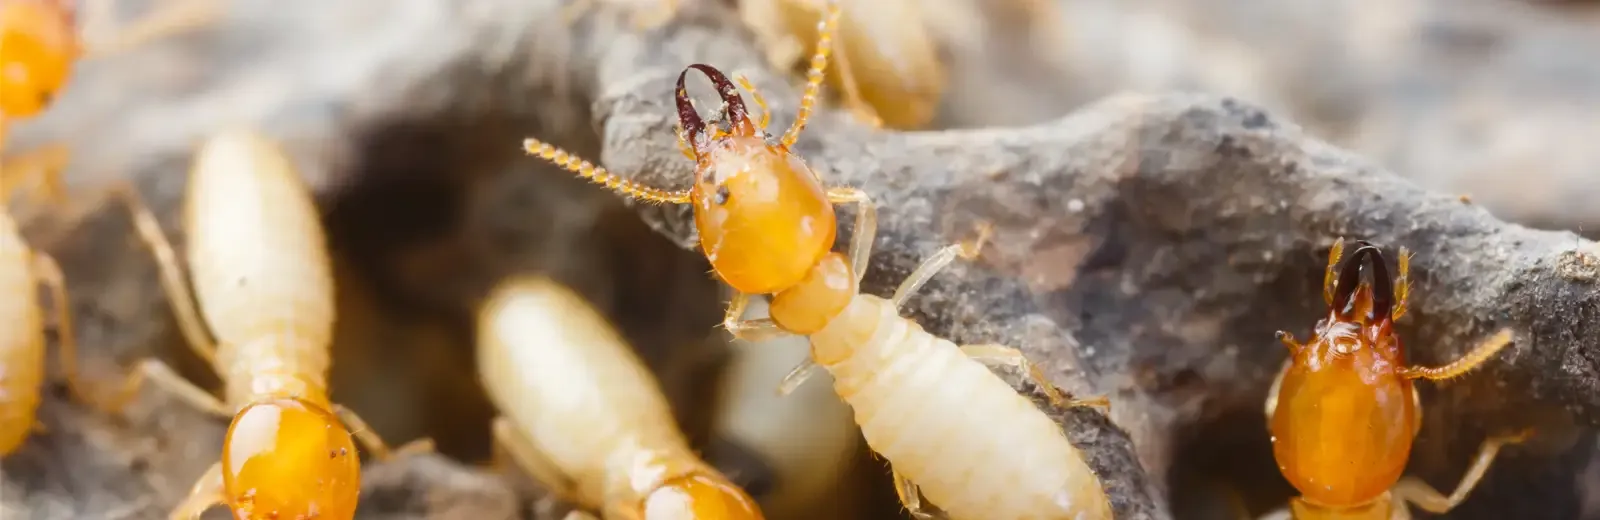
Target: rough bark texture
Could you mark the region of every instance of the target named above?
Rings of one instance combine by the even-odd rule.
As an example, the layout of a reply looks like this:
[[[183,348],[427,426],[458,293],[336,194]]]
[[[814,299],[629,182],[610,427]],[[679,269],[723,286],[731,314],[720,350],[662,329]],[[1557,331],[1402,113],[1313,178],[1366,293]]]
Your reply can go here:
[[[1533,424],[1542,434],[1527,445],[1510,449],[1453,518],[1596,518],[1595,426],[1600,412],[1600,246],[1567,233],[1536,231],[1503,222],[1457,196],[1434,193],[1308,134],[1319,134],[1377,157],[1427,186],[1475,193],[1505,218],[1560,225],[1595,223],[1587,111],[1546,108],[1561,101],[1484,79],[1480,87],[1414,104],[1406,88],[1446,89],[1456,71],[1427,49],[1481,48],[1481,38],[1404,39],[1404,28],[1435,24],[1436,10],[1347,18],[1348,23],[1378,23],[1380,43],[1421,48],[1389,61],[1321,59],[1346,43],[1316,4],[1351,12],[1347,1],[1229,3],[1229,8],[1153,0],[1064,7],[1065,48],[1023,58],[1021,22],[939,1],[944,18],[987,27],[941,26],[958,67],[939,124],[990,129],[915,133],[871,132],[827,107],[818,112],[796,149],[829,183],[862,187],[877,199],[881,224],[865,291],[885,296],[922,258],[986,221],[997,225],[996,239],[977,262],[953,265],[913,298],[905,315],[960,343],[1000,342],[1022,348],[1070,393],[1109,395],[1113,411],[1070,410],[1061,422],[1106,482],[1122,518],[1200,518],[1230,493],[1258,513],[1292,493],[1276,474],[1259,410],[1284,353],[1271,334],[1281,328],[1303,336],[1321,310],[1319,283],[1327,248],[1340,235],[1416,250],[1413,312],[1401,329],[1416,363],[1448,362],[1498,326],[1514,327],[1517,344],[1458,382],[1421,385],[1427,414],[1410,470],[1448,492],[1483,435]],[[615,319],[659,374],[697,445],[710,443],[705,393],[725,345],[704,339],[721,312],[684,207],[627,206],[515,149],[525,133],[558,143],[632,178],[663,187],[687,187],[691,169],[673,143],[670,83],[692,61],[751,76],[772,104],[775,130],[787,126],[796,105],[795,77],[771,70],[726,7],[692,2],[664,27],[639,33],[607,6],[567,27],[551,0],[372,0],[326,7],[260,0],[234,0],[225,19],[189,35],[83,65],[51,112],[15,127],[7,151],[58,141],[74,147],[72,206],[12,205],[33,244],[59,259],[68,277],[87,373],[106,388],[140,356],[163,356],[205,386],[217,381],[180,346],[150,264],[119,208],[100,197],[109,182],[128,178],[144,192],[181,246],[176,216],[187,156],[199,138],[227,124],[254,123],[285,142],[324,206],[341,284],[333,395],[363,414],[392,443],[430,434],[449,458],[421,457],[368,465],[362,518],[559,518],[565,509],[470,464],[487,458],[489,408],[473,378],[470,314],[486,289],[505,274],[536,269],[573,284]],[[0,514],[29,518],[162,518],[217,453],[225,425],[151,388],[120,418],[93,413],[50,389],[40,420],[48,429],[0,464]],[[1474,121],[1518,120],[1526,128],[1558,128],[1548,148],[1573,155],[1528,169],[1523,148],[1500,149],[1483,172],[1528,171],[1513,191],[1486,174],[1442,180],[1474,141],[1423,130],[1455,121],[1485,98],[1504,108]],[[1582,48],[1598,31],[1483,8],[1449,21],[1535,48]],[[1177,86],[1237,92],[1261,104],[1202,94],[1123,95],[1102,99],[1060,118],[1070,107],[1120,89]],[[1537,75],[1540,51],[1502,52],[1485,79]],[[1301,29],[1301,49],[1250,54],[1238,49],[1274,47],[1262,27]],[[861,459],[882,508],[859,518],[888,518],[881,461]],[[1561,92],[1583,91],[1585,74],[1551,75]],[[1197,50],[1178,61],[1162,45]],[[1356,56],[1401,56],[1376,46]],[[854,210],[844,208],[843,242]]]

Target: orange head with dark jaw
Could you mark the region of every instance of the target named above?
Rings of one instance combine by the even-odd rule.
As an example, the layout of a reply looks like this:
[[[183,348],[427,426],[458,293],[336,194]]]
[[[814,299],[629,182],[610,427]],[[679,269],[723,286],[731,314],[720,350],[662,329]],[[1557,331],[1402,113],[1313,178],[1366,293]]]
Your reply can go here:
[[[241,410],[235,417],[227,433],[221,461],[227,502],[235,517],[241,519],[349,519],[354,516],[360,488],[358,455],[349,431],[336,416],[322,406],[300,399],[287,398],[254,403]]]
[[[831,250],[836,236],[836,214],[822,183],[802,160],[782,147],[768,143],[762,130],[751,121],[745,103],[732,82],[718,70],[705,64],[692,64],[677,79],[676,100],[680,123],[697,162],[695,183],[690,193],[703,253],[728,284],[746,294],[765,294],[777,292],[801,282],[820,258]],[[689,69],[699,70],[712,81],[724,103],[729,131],[707,126],[689,102],[684,82]]]
[[[1326,317],[1318,322],[1312,338],[1304,344],[1291,344],[1292,363],[1281,384],[1277,404],[1270,423],[1275,456],[1284,475],[1302,494],[1305,501],[1328,507],[1354,506],[1368,503],[1385,493],[1398,479],[1406,465],[1417,422],[1412,382],[1400,373],[1404,369],[1400,342],[1393,329],[1394,282],[1377,247],[1363,241],[1341,270]],[[1363,265],[1370,266],[1371,284],[1363,283],[1360,278]]]

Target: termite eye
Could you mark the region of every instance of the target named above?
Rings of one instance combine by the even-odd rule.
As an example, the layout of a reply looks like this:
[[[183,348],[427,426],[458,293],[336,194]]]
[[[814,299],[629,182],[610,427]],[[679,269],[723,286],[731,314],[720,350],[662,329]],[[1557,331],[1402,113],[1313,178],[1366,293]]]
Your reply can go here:
[[[714,203],[718,205],[725,205],[731,194],[728,187],[726,185],[718,186],[715,196]]]

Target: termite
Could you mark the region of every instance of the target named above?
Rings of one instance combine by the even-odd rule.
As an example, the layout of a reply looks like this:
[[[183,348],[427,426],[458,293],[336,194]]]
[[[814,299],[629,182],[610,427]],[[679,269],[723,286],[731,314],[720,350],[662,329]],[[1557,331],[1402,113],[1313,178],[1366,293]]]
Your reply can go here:
[[[124,27],[116,27],[111,0],[86,0],[85,24],[101,39],[92,45],[85,43],[77,29],[78,11],[70,0],[0,0],[0,88],[0,147],[5,143],[10,124],[16,120],[36,117],[50,107],[71,78],[74,65],[87,55],[104,55],[205,24],[217,15],[216,2],[209,0],[184,0],[176,6],[165,6]],[[52,174],[65,165],[67,154],[63,146],[51,145],[0,162],[0,171],[18,169],[40,169]]]
[[[1345,244],[1341,238],[1332,246],[1324,276],[1323,294],[1328,314],[1316,324],[1309,342],[1299,344],[1291,333],[1280,331],[1277,339],[1290,350],[1290,357],[1270,389],[1265,405],[1275,458],[1283,475],[1302,494],[1290,501],[1290,513],[1297,519],[1383,520],[1409,517],[1408,502],[1432,513],[1443,514],[1462,502],[1489,468],[1501,446],[1523,441],[1530,432],[1492,437],[1483,443],[1473,463],[1454,492],[1446,497],[1415,476],[1401,479],[1413,441],[1421,424],[1421,404],[1413,382],[1417,379],[1442,380],[1458,377],[1482,364],[1513,341],[1510,329],[1501,330],[1452,363],[1439,367],[1407,366],[1394,323],[1408,311],[1410,251],[1400,248],[1397,277],[1391,277],[1379,247],[1362,240],[1342,268],[1338,268]],[[1364,265],[1370,272],[1370,282],[1360,279]]]
[[[173,513],[173,518],[195,518],[214,505],[226,504],[237,518],[352,518],[358,501],[360,464],[352,436],[381,460],[393,456],[389,448],[353,411],[329,401],[327,379],[334,312],[331,266],[319,215],[309,191],[284,151],[274,142],[251,130],[228,130],[210,136],[196,153],[185,195],[186,253],[195,295],[191,297],[174,250],[152,213],[131,185],[120,190],[138,233],[155,257],[160,280],[170,306],[191,349],[214,368],[224,382],[224,399],[219,399],[154,358],[143,361],[127,382],[117,408],[132,398],[146,379],[204,412],[231,419],[220,458],[199,479]],[[399,449],[403,453],[430,451],[431,440],[421,439]]]
[[[487,393],[503,415],[492,423],[496,445],[559,498],[583,508],[577,519],[599,510],[605,519],[632,520],[690,519],[703,520],[759,520],[763,517],[753,498],[700,458],[691,449],[653,375],[603,316],[572,290],[544,277],[516,277],[502,283],[479,313],[478,365]]]
[[[862,121],[872,126],[906,130],[924,127],[934,117],[946,85],[947,72],[934,36],[919,12],[924,7],[914,0],[859,0],[853,2],[839,23],[837,50],[830,85],[842,94],[844,104]],[[821,38],[830,35],[821,31],[815,21],[825,8],[825,0],[738,0],[740,18],[761,39],[768,61],[780,70],[792,70],[800,65],[806,49],[820,43]]]
[[[525,141],[526,150],[628,196],[656,203],[692,203],[702,248],[717,275],[736,291],[722,325],[736,336],[757,341],[788,334],[809,336],[812,356],[784,378],[779,391],[786,393],[799,385],[820,365],[834,374],[836,391],[852,408],[869,446],[890,461],[901,501],[914,515],[924,515],[919,492],[957,519],[1112,518],[1109,501],[1097,478],[1057,424],[985,365],[1015,366],[1041,387],[1057,406],[1107,405],[1104,397],[1069,401],[1017,349],[998,345],[957,345],[927,333],[916,323],[897,314],[901,304],[939,270],[959,257],[974,258],[988,235],[986,226],[976,243],[947,246],[922,263],[888,299],[858,292],[875,233],[876,211],[869,197],[858,188],[824,188],[820,178],[790,150],[812,109],[839,14],[837,0],[830,2],[796,121],[776,144],[767,142],[767,105],[746,79],[740,79],[763,111],[759,126],[751,120],[735,85],[714,66],[691,64],[678,77],[675,94],[685,155],[697,161],[695,181],[690,190],[664,191],[630,182],[534,138]],[[688,99],[684,83],[689,69],[699,70],[711,80],[722,98],[728,129],[706,125]],[[847,255],[832,251],[836,233],[835,203],[856,203],[861,208]],[[768,319],[742,320],[750,295],[772,294]],[[947,412],[956,403],[970,411],[965,415]]]

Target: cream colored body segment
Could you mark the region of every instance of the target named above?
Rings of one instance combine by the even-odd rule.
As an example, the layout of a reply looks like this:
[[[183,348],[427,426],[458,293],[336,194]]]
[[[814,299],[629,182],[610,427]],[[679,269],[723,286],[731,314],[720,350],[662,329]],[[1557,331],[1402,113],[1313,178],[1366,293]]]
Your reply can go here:
[[[40,398],[40,385],[44,382],[43,359],[45,351],[45,340],[43,332],[43,311],[36,300],[36,284],[32,266],[31,251],[25,243],[14,221],[0,212],[0,296],[0,318],[4,323],[0,328],[0,454],[9,453],[17,448],[31,432]]]
[[[570,481],[580,505],[597,509],[609,502],[641,499],[667,479],[701,468],[695,465],[693,454],[653,376],[609,323],[586,302],[566,288],[546,279],[526,278],[504,283],[481,315],[479,357],[481,377],[491,400],[521,435]]]
[[[1110,511],[1095,475],[1055,422],[983,364],[966,356],[955,344],[927,333],[917,323],[899,316],[892,301],[862,293],[823,330],[811,336],[814,359],[834,376],[836,392],[854,408],[856,419],[870,448],[890,461],[895,469],[919,486],[928,500],[957,519],[1110,519]]]
[[[216,135],[197,153],[187,196],[188,260],[198,307],[219,345],[214,367],[226,382],[225,402],[239,408],[257,396],[269,394],[315,396],[324,407],[334,312],[333,285],[324,233],[310,193],[278,145],[250,131]]]

